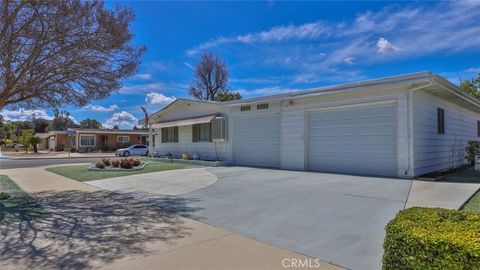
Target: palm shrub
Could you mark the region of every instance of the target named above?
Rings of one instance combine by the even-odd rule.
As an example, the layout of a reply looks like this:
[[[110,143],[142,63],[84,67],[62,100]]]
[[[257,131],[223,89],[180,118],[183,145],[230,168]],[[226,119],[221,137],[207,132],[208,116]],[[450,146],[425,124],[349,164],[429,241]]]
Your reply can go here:
[[[480,155],[480,141],[469,141],[465,149],[466,151],[466,155],[465,157],[468,161],[470,165],[474,165],[475,163],[476,158]]]

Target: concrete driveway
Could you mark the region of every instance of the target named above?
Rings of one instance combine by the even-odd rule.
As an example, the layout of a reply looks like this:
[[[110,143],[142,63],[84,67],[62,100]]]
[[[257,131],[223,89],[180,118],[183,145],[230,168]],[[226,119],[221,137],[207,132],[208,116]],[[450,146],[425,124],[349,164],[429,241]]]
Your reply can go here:
[[[220,167],[207,169],[219,178],[216,183],[194,191],[176,195],[185,199],[189,202],[188,208],[196,211],[186,212],[181,208],[177,212],[209,224],[274,245],[341,266],[353,269],[380,269],[385,225],[400,210],[404,208],[411,184],[410,180],[342,175],[332,174],[238,167]],[[157,188],[159,179],[152,179],[151,185],[144,181],[141,186],[144,192],[162,194],[165,190]],[[108,188],[120,191],[122,187],[116,187],[113,178]],[[177,209],[165,206],[174,211]],[[118,185],[126,185],[122,181]]]
[[[218,176],[218,182],[204,189],[180,195],[192,201],[191,207],[199,210],[192,215],[204,222],[278,246],[345,267],[353,269],[380,269],[383,251],[384,227],[398,211],[404,208],[411,184],[410,180],[353,176],[333,174],[236,167],[214,168],[208,170]]]

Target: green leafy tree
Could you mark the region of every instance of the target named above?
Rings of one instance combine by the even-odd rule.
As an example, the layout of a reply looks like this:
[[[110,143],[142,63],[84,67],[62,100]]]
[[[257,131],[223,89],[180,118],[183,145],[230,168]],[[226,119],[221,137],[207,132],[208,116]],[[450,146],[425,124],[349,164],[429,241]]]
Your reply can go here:
[[[39,118],[37,119],[33,119],[32,121],[35,133],[45,133],[47,130],[48,126],[49,126],[51,121],[45,119]]]
[[[95,119],[93,119],[88,118],[83,120],[79,123],[81,128],[99,129],[102,128],[102,123]]]
[[[37,153],[38,151],[38,145],[41,141],[41,138],[37,136],[31,136],[29,142],[31,146],[32,144],[34,153]]]
[[[33,129],[26,129],[21,131],[21,135],[19,137],[19,142],[24,145],[26,152],[28,149],[28,147],[31,143],[32,138],[35,137]]]
[[[218,94],[217,95],[215,98],[216,101],[224,101],[237,100],[242,98],[241,94],[239,92],[233,93],[229,91],[228,91]]]
[[[461,81],[460,86],[461,89],[466,92],[479,99],[480,99],[480,73],[479,73],[476,78],[470,79],[472,80]]]
[[[56,110],[54,112],[54,118],[51,122],[48,128],[49,131],[64,131],[68,129],[69,128],[74,128],[79,126],[75,124],[75,122],[70,118],[70,114],[66,111],[62,111]]]

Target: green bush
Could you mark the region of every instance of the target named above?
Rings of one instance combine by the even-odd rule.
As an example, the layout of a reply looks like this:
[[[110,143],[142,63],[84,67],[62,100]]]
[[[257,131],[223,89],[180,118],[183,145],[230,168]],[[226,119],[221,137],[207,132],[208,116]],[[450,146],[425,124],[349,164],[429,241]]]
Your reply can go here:
[[[111,164],[111,163],[110,159],[106,158],[102,158],[102,161],[105,166],[110,166]]]
[[[465,149],[466,153],[466,154],[465,158],[468,160],[469,164],[474,165],[476,157],[480,155],[480,142],[478,141],[468,141],[468,143]]]
[[[105,168],[105,164],[102,162],[97,162],[95,165],[96,168],[103,169]]]
[[[383,269],[480,269],[480,215],[460,211],[436,208],[418,208],[403,209],[386,227],[386,235],[384,243]]]

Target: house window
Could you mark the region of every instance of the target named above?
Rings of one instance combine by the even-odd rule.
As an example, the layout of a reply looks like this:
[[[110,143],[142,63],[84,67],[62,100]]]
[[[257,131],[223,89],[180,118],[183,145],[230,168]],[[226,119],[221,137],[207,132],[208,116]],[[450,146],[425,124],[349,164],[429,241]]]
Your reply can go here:
[[[201,124],[194,124],[192,127],[192,142],[210,142],[211,140],[211,124],[209,123],[205,123]]]
[[[257,106],[257,110],[267,109],[269,108],[269,104],[268,103],[264,103],[262,104],[258,104]]]
[[[249,105],[247,106],[241,106],[240,110],[243,111],[250,111],[251,110],[251,106]]]
[[[477,137],[480,137],[480,121],[477,121]]]
[[[80,147],[94,147],[95,145],[95,135],[80,135]]]
[[[178,141],[178,127],[168,127],[166,128],[162,128],[162,133],[161,140],[162,138],[162,143],[177,143]]]
[[[117,136],[117,142],[122,143],[128,143],[130,138],[129,136]]]
[[[437,109],[437,128],[438,134],[445,134],[445,122],[444,113],[444,109],[438,108]]]

